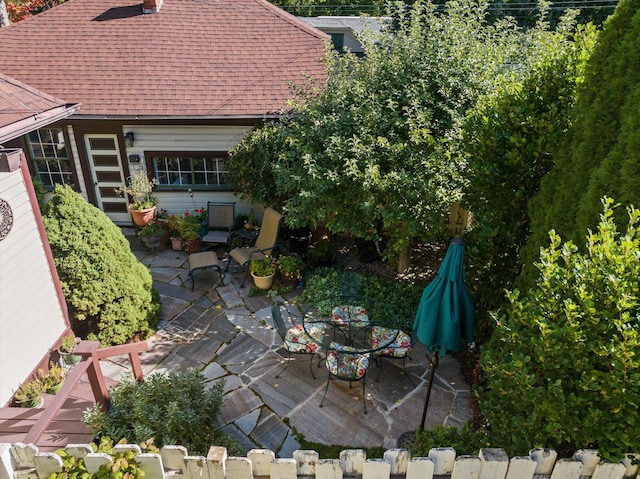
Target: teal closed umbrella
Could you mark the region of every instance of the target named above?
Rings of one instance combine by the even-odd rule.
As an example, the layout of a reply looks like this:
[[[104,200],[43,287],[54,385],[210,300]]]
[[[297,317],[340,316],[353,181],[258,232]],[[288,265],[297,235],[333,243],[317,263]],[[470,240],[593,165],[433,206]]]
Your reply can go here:
[[[420,429],[424,429],[424,424],[430,396],[434,373],[439,361],[439,357],[451,352],[460,351],[462,338],[469,343],[473,341],[474,322],[473,305],[468,289],[465,283],[464,262],[464,241],[460,238],[455,238],[451,242],[435,279],[424,289],[414,323],[413,329],[419,341],[424,344],[431,353],[430,360],[431,366],[427,388],[427,392]]]

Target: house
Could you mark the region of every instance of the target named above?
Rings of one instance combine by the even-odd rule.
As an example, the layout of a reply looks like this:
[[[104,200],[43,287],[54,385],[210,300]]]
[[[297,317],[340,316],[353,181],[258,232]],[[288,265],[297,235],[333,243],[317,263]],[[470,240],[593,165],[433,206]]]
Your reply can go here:
[[[340,52],[344,52],[348,51],[360,57],[365,55],[360,39],[365,32],[369,32],[375,35],[380,34],[391,21],[391,17],[372,17],[350,16],[319,16],[317,17],[298,17],[303,21],[316,28],[330,35],[332,44],[335,49]]]
[[[114,191],[139,169],[158,179],[158,207],[175,214],[204,206],[208,200],[237,202],[236,212],[249,213],[254,206],[239,200],[229,184],[224,165],[230,149],[262,119],[278,119],[291,97],[291,85],[309,85],[308,75],[321,83],[325,77],[323,58],[328,35],[263,0],[126,0],[70,0],[39,15],[0,30],[0,71],[29,85],[82,106],[81,110],[44,128],[37,129],[6,145],[23,148],[30,166],[50,191],[56,183],[70,184],[89,201],[104,211],[117,224],[131,224],[127,198],[119,198]]]
[[[39,128],[46,128],[49,123],[61,120],[77,112],[80,105],[67,103],[0,73],[0,182],[0,407],[8,402],[20,383],[37,370],[59,339],[70,330],[66,304],[44,228],[25,156],[20,148],[2,148],[3,144]]]

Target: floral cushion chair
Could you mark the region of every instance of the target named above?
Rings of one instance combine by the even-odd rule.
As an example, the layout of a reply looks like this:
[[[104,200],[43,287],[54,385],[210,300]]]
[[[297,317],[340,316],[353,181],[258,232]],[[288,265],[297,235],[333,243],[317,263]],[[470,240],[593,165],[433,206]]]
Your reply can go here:
[[[344,305],[343,306],[339,306],[333,309],[332,314],[332,320],[336,325],[359,324],[363,326],[369,324],[368,311],[363,306]]]
[[[322,342],[325,334],[326,327],[324,323],[311,324],[307,327],[309,334],[305,331],[302,324],[295,324],[291,327],[287,328],[284,323],[282,309],[285,305],[281,302],[277,302],[272,305],[272,317],[277,330],[284,344],[284,347],[288,354],[285,367],[274,377],[278,378],[287,368],[290,362],[291,354],[305,354],[310,356],[310,369],[312,377],[316,380],[312,365],[314,356],[318,351],[319,346]]]
[[[391,340],[393,341],[383,348],[375,352],[376,363],[379,367],[379,372],[376,381],[378,381],[380,377],[382,369],[382,358],[397,359],[403,359],[402,370],[404,374],[415,387],[415,384],[406,371],[405,366],[406,359],[412,351],[415,342],[410,335],[403,331],[396,329],[385,328],[378,326],[373,326],[371,334],[371,339],[372,349],[376,349],[381,345],[387,343]]]
[[[362,381],[362,394],[364,409],[364,414],[367,414],[365,398],[365,377],[368,370],[370,358],[368,353],[357,353],[355,348],[349,346],[345,346],[335,342],[332,342],[327,353],[326,366],[329,372],[327,383],[320,407],[323,407],[323,403],[327,393],[330,381],[333,378],[350,382],[350,388],[353,382],[358,381]]]

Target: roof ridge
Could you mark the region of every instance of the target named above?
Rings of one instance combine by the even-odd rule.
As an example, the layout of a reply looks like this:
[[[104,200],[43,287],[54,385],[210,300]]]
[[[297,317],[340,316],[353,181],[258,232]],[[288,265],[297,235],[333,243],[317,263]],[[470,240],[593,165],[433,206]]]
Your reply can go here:
[[[289,13],[277,6],[272,4],[266,0],[252,0],[256,3],[262,5],[265,9],[269,10],[279,17],[300,29],[318,38],[330,38],[329,35],[314,27],[295,16]]]

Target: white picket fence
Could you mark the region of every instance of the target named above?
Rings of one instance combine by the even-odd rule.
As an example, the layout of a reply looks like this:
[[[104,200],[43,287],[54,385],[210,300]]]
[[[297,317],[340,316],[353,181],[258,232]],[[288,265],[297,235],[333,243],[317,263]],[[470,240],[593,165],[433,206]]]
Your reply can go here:
[[[145,472],[144,479],[252,479],[256,478],[285,479],[313,478],[318,479],[336,479],[351,478],[374,479],[551,479],[640,479],[640,470],[631,456],[619,464],[601,461],[597,450],[580,450],[571,458],[559,458],[553,449],[533,449],[528,456],[508,457],[503,449],[491,448],[481,449],[477,456],[457,456],[454,448],[435,448],[430,451],[428,457],[412,457],[407,449],[392,449],[385,452],[383,458],[368,460],[363,450],[343,450],[339,459],[320,459],[317,451],[307,450],[294,451],[293,458],[278,458],[271,450],[257,449],[249,451],[246,457],[228,457],[224,447],[211,447],[207,457],[190,455],[183,446],[164,446],[159,454],[142,453],[138,445],[115,445],[116,450],[136,450],[136,458]],[[62,459],[54,453],[40,453],[35,445],[0,443],[0,479],[47,479],[50,474],[62,471]],[[94,453],[89,445],[69,445],[65,449],[68,454],[84,458],[88,472],[94,473],[111,459],[109,455]],[[640,454],[634,454],[635,459],[640,460]]]

